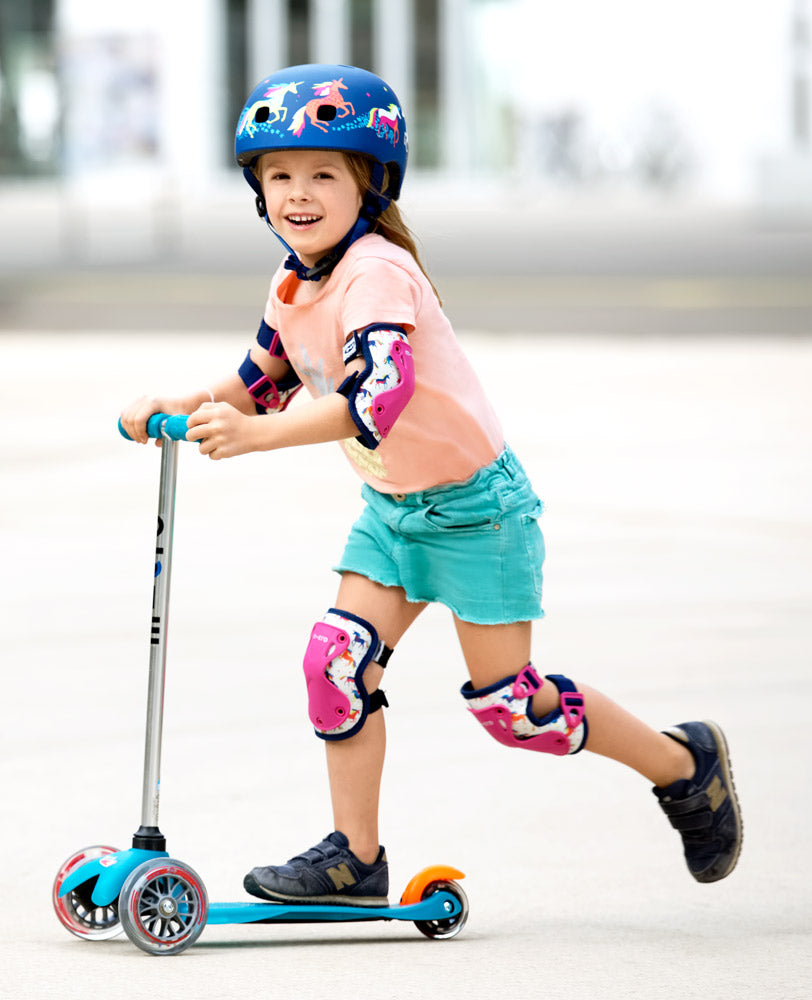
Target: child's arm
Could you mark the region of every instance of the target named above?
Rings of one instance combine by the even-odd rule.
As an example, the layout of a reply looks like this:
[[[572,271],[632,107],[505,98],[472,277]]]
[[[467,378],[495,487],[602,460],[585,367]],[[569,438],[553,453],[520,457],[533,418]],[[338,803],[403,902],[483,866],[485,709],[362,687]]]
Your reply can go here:
[[[260,451],[339,440],[355,436],[357,431],[344,396],[335,392],[282,412],[261,416],[251,416],[226,403],[204,403],[189,418],[189,440],[200,440],[200,452],[215,460],[255,451]]]
[[[199,388],[185,394],[176,396],[162,395],[145,395],[128,404],[121,413],[121,422],[124,429],[135,442],[146,443],[149,439],[146,432],[147,419],[155,413],[160,412],[172,414],[193,414],[202,404],[214,401],[228,403],[242,414],[257,414],[257,402],[250,394],[242,377],[237,372],[208,386]],[[258,369],[272,380],[282,384],[290,374],[291,369],[288,361],[270,355],[268,351],[254,343],[249,352],[250,359]]]
[[[187,414],[194,412],[203,402],[210,402],[212,398],[228,401],[247,413],[250,406],[253,411],[253,404],[241,381],[235,376],[213,384],[209,387],[198,389],[185,394],[176,396],[162,395],[145,395],[129,403],[121,412],[121,424],[132,440],[141,443],[146,443],[149,439],[146,432],[147,421],[154,413]]]
[[[205,403],[190,417],[188,439],[200,441],[200,451],[214,459],[225,458],[251,451],[258,451],[358,437],[368,448],[374,449],[389,432],[415,391],[414,363],[405,328],[380,322],[354,332],[344,347],[343,354],[347,376],[340,389],[294,410],[278,413],[271,421],[267,417],[249,418],[233,406]]]

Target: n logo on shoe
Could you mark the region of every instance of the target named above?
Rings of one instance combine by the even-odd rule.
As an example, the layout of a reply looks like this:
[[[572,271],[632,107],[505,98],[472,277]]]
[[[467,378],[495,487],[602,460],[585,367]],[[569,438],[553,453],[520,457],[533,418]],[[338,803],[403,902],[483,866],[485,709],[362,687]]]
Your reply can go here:
[[[709,785],[707,790],[711,811],[716,812],[726,799],[728,795],[727,790],[717,774],[713,779]]]
[[[346,863],[342,863],[336,867],[332,867],[327,869],[326,873],[332,881],[337,891],[339,891],[343,888],[351,886],[355,884],[356,880]]]

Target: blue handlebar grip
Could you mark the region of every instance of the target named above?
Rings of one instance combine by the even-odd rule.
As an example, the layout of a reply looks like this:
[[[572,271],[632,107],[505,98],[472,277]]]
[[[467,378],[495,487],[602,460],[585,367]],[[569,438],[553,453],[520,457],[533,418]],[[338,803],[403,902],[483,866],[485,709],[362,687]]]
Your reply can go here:
[[[166,437],[175,441],[185,440],[188,429],[188,415],[170,415],[162,413],[155,413],[147,421],[147,433],[150,438],[161,438]],[[118,427],[120,434],[128,440],[132,440],[123,427],[119,419]]]

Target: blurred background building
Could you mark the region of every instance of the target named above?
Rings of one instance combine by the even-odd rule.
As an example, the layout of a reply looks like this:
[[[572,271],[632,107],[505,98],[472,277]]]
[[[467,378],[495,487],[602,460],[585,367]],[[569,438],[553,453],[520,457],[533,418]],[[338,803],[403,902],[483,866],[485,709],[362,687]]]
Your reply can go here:
[[[518,175],[542,183],[592,184],[610,181],[666,189],[685,187],[715,198],[787,197],[790,176],[799,200],[810,200],[809,161],[812,138],[812,48],[808,0],[755,0],[745,5],[723,0],[710,4],[687,0],[678,9],[632,0],[606,5],[584,0],[563,4],[537,0],[195,0],[141,0],[136,4],[99,4],[93,0],[0,0],[0,177],[83,176],[135,168],[182,180],[182,187],[212,185],[230,164],[234,125],[246,94],[261,77],[286,63],[347,62],[371,68],[393,84],[409,114],[413,169],[441,174]]]
[[[0,0],[0,323],[14,323],[22,314],[8,306],[23,287],[14,275],[48,267],[135,265],[244,267],[262,238],[245,185],[232,160],[234,127],[244,99],[258,80],[282,65],[309,61],[354,63],[374,70],[391,82],[408,113],[411,162],[403,201],[425,242],[429,263],[451,273],[604,274],[642,269],[670,274],[721,268],[741,274],[769,269],[798,274],[812,260],[812,38],[810,0],[685,0],[679,5],[652,4],[649,0],[567,0],[269,0],[154,0],[101,4],[94,0]],[[792,228],[792,238],[763,240],[764,226]]]

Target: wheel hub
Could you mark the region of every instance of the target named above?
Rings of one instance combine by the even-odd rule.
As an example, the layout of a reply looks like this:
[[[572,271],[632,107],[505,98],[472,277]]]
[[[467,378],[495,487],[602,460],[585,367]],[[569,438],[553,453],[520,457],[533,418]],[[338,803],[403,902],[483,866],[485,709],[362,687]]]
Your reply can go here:
[[[166,896],[160,900],[158,908],[162,917],[170,919],[176,916],[178,912],[177,904],[173,898]]]

